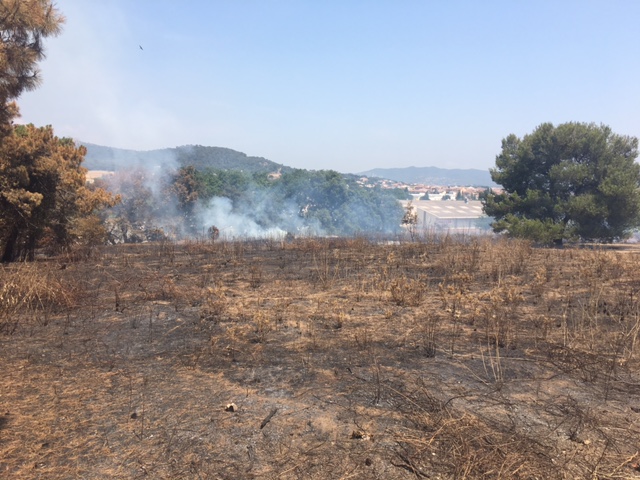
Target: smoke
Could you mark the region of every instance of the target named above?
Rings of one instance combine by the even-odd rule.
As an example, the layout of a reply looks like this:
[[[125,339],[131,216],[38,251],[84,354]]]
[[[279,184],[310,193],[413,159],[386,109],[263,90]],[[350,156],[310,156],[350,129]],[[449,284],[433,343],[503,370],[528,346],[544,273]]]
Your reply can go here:
[[[187,238],[208,237],[210,227],[216,227],[222,239],[281,238],[288,234],[305,235],[320,235],[324,233],[317,220],[303,218],[299,207],[291,200],[283,201],[278,189],[271,190],[252,184],[246,189],[251,194],[235,202],[225,197],[216,197],[196,201],[189,210],[181,206],[171,186],[177,171],[173,166],[174,162],[168,156],[164,163],[146,168],[139,162],[131,162],[136,168],[117,171],[114,175],[103,179],[102,184],[113,193],[122,195],[122,203],[112,208],[105,219],[112,236],[112,243],[131,243],[158,239],[165,236],[178,240]]]
[[[223,197],[214,197],[206,206],[202,206],[199,215],[200,223],[203,232],[207,232],[210,227],[214,227],[218,228],[221,237],[225,239],[250,238],[277,238],[285,236],[288,232],[277,226],[269,227],[262,227],[252,218],[240,212],[234,212],[232,203],[230,199]]]
[[[216,197],[198,204],[196,218],[200,231],[207,232],[210,227],[215,227],[219,230],[221,238],[227,239],[250,238],[280,238],[290,234],[301,236],[320,236],[326,234],[319,222],[313,218],[304,218],[302,208],[290,199],[285,199],[281,188],[267,188],[251,183],[247,189],[249,195],[235,202],[225,197]]]
[[[145,152],[110,149],[91,145],[88,162],[92,168],[116,170],[116,174],[105,180],[104,185],[112,192],[121,196],[122,202],[104,216],[114,243],[155,240],[166,237],[177,239],[207,237],[211,229],[225,239],[276,238],[291,234],[299,236],[311,236],[397,233],[404,213],[398,201],[389,191],[363,187],[354,178],[346,177],[334,171],[312,171],[285,169],[278,165],[258,164],[263,168],[271,169],[277,167],[275,172],[249,173],[238,170],[200,170],[183,166],[203,162],[202,149],[179,148]],[[247,162],[248,169],[254,164]]]
[[[128,150],[102,146],[78,140],[77,142],[87,147],[87,153],[85,157],[84,166],[89,169],[95,170],[118,171],[137,169],[148,170],[157,174],[165,173],[177,170],[180,166],[177,156],[176,149],[164,149],[145,151]],[[181,147],[186,149],[189,147]]]

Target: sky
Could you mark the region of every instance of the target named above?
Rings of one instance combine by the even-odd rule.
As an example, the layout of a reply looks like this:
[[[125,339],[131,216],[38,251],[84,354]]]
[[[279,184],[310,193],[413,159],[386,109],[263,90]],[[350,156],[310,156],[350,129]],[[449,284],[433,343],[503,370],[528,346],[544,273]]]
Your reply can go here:
[[[53,126],[57,135],[106,146],[143,150],[189,145],[226,147],[292,167],[356,173],[375,168],[426,167],[487,169],[493,167],[503,138],[512,133],[523,137],[542,123],[589,122],[608,125],[618,134],[640,137],[640,1],[634,0],[468,0],[182,0],[56,0],[55,5],[67,17],[61,36],[45,40],[47,58],[40,65],[42,85],[18,99],[23,123]]]

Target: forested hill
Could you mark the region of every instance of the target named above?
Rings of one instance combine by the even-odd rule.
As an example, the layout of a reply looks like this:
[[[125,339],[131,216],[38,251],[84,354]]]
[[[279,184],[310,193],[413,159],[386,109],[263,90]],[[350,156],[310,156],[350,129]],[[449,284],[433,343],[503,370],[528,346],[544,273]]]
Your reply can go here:
[[[261,157],[253,157],[229,148],[198,146],[184,146],[146,151],[140,151],[121,149],[97,145],[84,142],[76,142],[85,146],[87,150],[84,166],[91,170],[101,170],[116,171],[128,168],[143,167],[148,168],[173,166],[177,168],[184,166],[193,166],[200,170],[209,168],[221,170],[241,170],[249,173],[283,171],[283,172],[291,169]]]
[[[359,173],[359,174],[374,177],[378,177],[411,184],[446,185],[471,186],[497,186],[492,180],[488,170],[468,169],[446,169],[435,167],[408,167],[406,168],[378,168]]]

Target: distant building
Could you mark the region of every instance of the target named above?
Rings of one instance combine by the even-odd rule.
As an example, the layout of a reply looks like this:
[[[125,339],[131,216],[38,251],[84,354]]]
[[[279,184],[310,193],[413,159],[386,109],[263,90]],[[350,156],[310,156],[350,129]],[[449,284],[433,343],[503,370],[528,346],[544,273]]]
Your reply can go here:
[[[412,205],[413,209],[416,214],[417,222],[416,228],[419,230],[431,230],[455,233],[481,233],[490,230],[491,218],[484,214],[481,201],[430,201],[413,200]],[[403,206],[407,206],[407,202],[403,202]]]
[[[90,184],[94,183],[96,179],[104,178],[107,177],[112,176],[116,173],[114,171],[94,170],[88,170],[86,176],[86,182]]]

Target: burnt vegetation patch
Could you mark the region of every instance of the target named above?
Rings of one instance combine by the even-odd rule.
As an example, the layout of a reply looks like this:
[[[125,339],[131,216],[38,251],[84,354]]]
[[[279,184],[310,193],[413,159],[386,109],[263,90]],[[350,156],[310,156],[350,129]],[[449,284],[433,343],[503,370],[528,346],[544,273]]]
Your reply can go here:
[[[417,241],[380,242],[364,238],[308,238],[249,241],[168,242],[96,247],[89,256],[69,254],[41,261],[3,265],[0,271],[0,352],[4,373],[0,380],[0,476],[8,478],[328,478],[640,478],[637,444],[640,418],[639,346],[640,307],[638,262],[640,251],[634,248],[542,249],[523,241],[428,236]]]

